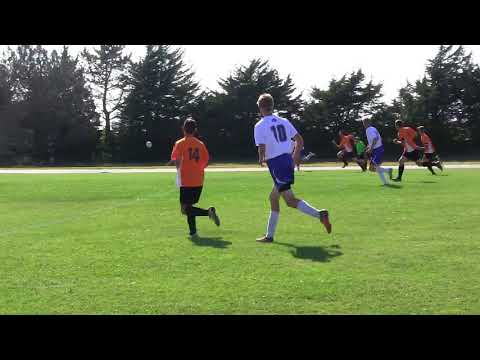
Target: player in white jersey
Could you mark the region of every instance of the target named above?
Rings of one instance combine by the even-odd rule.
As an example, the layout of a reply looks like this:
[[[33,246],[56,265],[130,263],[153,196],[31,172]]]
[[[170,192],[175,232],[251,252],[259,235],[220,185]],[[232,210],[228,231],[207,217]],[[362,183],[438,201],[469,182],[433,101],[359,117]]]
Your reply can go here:
[[[329,215],[326,209],[319,210],[309,205],[306,201],[296,198],[290,186],[294,183],[294,167],[300,163],[301,152],[304,142],[302,137],[288,120],[277,116],[273,115],[274,103],[273,97],[269,94],[262,94],[259,98],[257,104],[259,108],[262,118],[255,126],[254,133],[255,142],[258,148],[259,162],[262,166],[266,162],[273,180],[274,184],[270,197],[271,209],[266,235],[258,239],[257,242],[269,243],[273,242],[274,235],[278,221],[280,209],[280,197],[283,197],[287,205],[315,218],[319,219],[329,234],[332,227],[329,221]],[[291,140],[295,140],[295,148],[292,155]]]
[[[308,161],[313,157],[317,155],[316,154],[312,152],[309,152],[307,155],[307,152],[304,147],[303,147],[300,154],[301,155],[301,159],[300,163],[297,164],[297,171],[300,171],[300,167],[301,163]],[[292,140],[291,143],[291,153],[293,157],[296,145],[296,142]]]
[[[388,173],[390,180],[392,180],[393,169],[381,167],[381,164],[383,161],[384,148],[380,134],[376,128],[370,125],[370,119],[363,119],[363,124],[366,130],[366,134],[368,142],[366,150],[367,154],[370,154],[371,161],[370,166],[370,171],[377,172],[383,184],[386,185],[388,184],[384,176],[384,172]]]

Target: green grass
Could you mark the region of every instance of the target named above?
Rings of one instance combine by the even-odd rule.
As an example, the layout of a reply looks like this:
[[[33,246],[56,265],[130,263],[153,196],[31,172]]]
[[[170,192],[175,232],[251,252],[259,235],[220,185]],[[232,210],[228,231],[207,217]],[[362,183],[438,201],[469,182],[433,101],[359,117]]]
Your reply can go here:
[[[193,242],[187,238],[188,227],[178,208],[178,196],[173,174],[0,175],[0,314],[480,314],[480,193],[480,170],[448,170],[440,176],[434,177],[424,170],[406,171],[401,188],[382,188],[376,175],[357,172],[301,172],[296,178],[295,192],[314,206],[329,208],[334,229],[331,235],[326,234],[319,222],[283,205],[275,244],[258,244],[253,240],[264,232],[268,215],[267,197],[272,185],[268,173],[208,173],[200,206],[216,205],[223,225],[219,229],[205,217],[197,220],[201,239]]]

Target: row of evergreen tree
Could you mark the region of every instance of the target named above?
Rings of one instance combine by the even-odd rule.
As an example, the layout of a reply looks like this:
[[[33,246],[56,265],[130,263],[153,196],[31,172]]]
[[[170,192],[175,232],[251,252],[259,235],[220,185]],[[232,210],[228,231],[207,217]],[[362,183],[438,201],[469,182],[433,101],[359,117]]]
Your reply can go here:
[[[382,100],[382,84],[366,80],[361,70],[331,80],[326,89],[312,88],[308,94],[299,94],[291,77],[281,78],[266,60],[256,59],[236,68],[227,76],[218,80],[220,91],[202,91],[191,68],[185,64],[182,49],[166,45],[147,45],[145,56],[134,62],[123,45],[102,45],[73,57],[66,45],[61,52],[49,52],[41,46],[22,45],[4,52],[0,59],[0,163],[131,162],[154,162],[167,160],[174,141],[180,136],[180,125],[187,116],[191,115],[198,120],[202,137],[207,143],[213,158],[218,160],[254,158],[253,127],[259,116],[256,105],[259,94],[267,92],[274,96],[280,115],[289,118],[303,133],[308,149],[326,158],[332,158],[335,153],[331,143],[340,128],[363,135],[360,118],[370,115],[388,143],[395,137],[394,120],[399,117],[413,126],[425,125],[442,153],[466,154],[480,149],[480,68],[462,46],[440,46],[437,55],[428,61],[423,78],[405,85],[390,104]],[[147,139],[154,143],[152,150],[145,147]]]

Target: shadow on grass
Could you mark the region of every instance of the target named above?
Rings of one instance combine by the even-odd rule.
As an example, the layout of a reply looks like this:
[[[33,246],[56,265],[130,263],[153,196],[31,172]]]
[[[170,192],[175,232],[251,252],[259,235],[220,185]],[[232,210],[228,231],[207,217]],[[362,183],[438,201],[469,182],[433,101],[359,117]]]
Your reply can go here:
[[[309,260],[319,262],[329,262],[331,258],[333,258],[344,254],[340,251],[335,249],[340,249],[340,245],[333,245],[329,247],[317,246],[298,246],[286,243],[275,242],[274,244],[276,244],[292,248],[294,249],[291,252],[294,257],[305,260]]]
[[[434,181],[419,181],[419,183],[431,184],[435,184],[438,182]]]
[[[190,240],[194,245],[199,246],[207,246],[217,248],[226,249],[229,245],[233,244],[231,242],[222,240],[222,238],[220,237],[213,237],[211,238],[198,236],[194,238],[190,238]]]
[[[379,185],[382,187],[396,189],[402,189],[402,186],[397,184],[388,183],[388,184],[383,185]]]

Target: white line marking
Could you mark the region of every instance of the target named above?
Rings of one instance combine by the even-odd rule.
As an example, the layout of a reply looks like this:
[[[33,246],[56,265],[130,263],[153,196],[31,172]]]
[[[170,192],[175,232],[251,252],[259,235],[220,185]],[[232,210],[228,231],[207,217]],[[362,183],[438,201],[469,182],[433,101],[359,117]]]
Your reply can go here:
[[[126,169],[118,168],[104,169],[106,168],[90,169],[0,169],[0,174],[98,174],[105,173],[109,174],[132,173],[176,173],[176,168],[163,167],[161,168],[130,168]],[[207,168],[205,172],[261,172],[268,171],[268,168],[264,167],[250,167],[228,168]],[[352,166],[344,168],[333,166],[316,166],[312,167],[303,167],[301,171],[360,171],[360,168]],[[453,164],[451,165],[444,165],[444,169],[480,169],[480,164]],[[405,169],[412,170],[426,170],[424,167],[420,167],[413,165],[407,165]],[[389,167],[397,168],[395,165]]]

